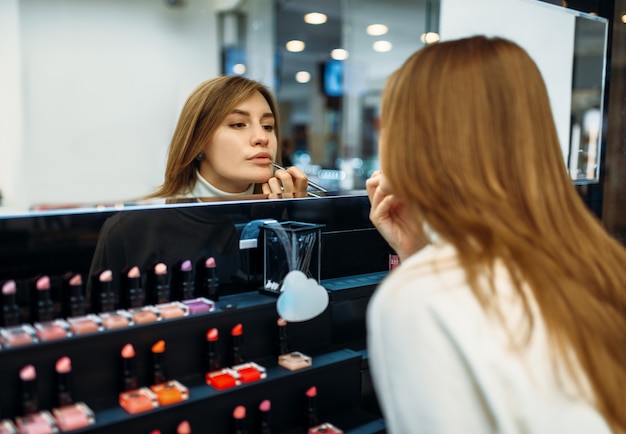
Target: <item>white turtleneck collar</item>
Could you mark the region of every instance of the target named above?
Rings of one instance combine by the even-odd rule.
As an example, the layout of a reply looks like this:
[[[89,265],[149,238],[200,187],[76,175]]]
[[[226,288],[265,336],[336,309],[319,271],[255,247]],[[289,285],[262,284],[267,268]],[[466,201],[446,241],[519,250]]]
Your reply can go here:
[[[202,177],[199,171],[196,170],[196,182],[192,190],[181,195],[181,197],[191,198],[192,197],[196,198],[209,197],[238,196],[251,195],[254,191],[254,182],[245,191],[237,193],[231,193],[220,190],[211,184]]]

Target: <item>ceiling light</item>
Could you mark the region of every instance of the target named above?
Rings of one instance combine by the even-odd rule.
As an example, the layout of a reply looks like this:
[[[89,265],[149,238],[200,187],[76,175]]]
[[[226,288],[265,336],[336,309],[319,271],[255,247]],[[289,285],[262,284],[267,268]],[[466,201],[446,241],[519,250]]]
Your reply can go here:
[[[299,71],[295,74],[295,78],[298,83],[307,83],[309,82],[311,78],[311,74],[307,71]]]
[[[286,49],[291,52],[300,52],[304,50],[305,48],[305,44],[303,41],[299,40],[291,40],[286,43]]]
[[[623,15],[622,13],[621,20],[625,25],[626,23],[626,13],[624,13]]]
[[[238,64],[233,65],[232,70],[235,74],[240,75],[244,74],[246,70],[246,69],[245,65],[241,63],[236,63]]]
[[[317,12],[310,12],[312,13],[307,13],[304,17],[304,21],[309,24],[317,25],[325,23],[327,21],[327,17],[325,14]]]
[[[439,34],[435,32],[426,32],[428,33],[423,33],[420,38],[423,44],[430,44],[438,42],[440,38]]]
[[[386,34],[388,32],[388,28],[386,25],[382,24],[373,24],[368,26],[366,30],[368,34],[374,36],[378,36]]]
[[[333,49],[331,52],[331,58],[335,60],[344,60],[348,58],[349,57],[349,53],[346,49],[336,48],[338,49]]]
[[[392,46],[391,42],[385,40],[381,40],[373,43],[373,49],[378,52],[387,52],[391,50],[393,46]]]

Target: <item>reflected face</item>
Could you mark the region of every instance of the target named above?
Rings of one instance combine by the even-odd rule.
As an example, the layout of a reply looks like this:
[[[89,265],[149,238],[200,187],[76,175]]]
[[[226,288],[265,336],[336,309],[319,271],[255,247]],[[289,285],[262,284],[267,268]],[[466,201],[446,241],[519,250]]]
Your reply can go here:
[[[206,157],[201,161],[200,170],[202,177],[215,187],[223,191],[234,193],[245,191],[252,183],[264,183],[271,177],[273,172],[271,164],[275,160],[277,152],[277,139],[275,133],[275,119],[269,105],[261,93],[257,92],[236,106],[231,113],[227,115],[207,142],[203,148]]]

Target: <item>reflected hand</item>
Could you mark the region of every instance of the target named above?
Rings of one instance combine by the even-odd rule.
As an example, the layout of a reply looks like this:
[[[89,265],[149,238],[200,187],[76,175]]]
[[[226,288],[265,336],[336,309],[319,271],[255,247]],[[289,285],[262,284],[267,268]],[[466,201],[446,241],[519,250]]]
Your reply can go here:
[[[397,253],[402,261],[422,248],[427,244],[427,240],[423,233],[420,223],[413,217],[405,203],[391,192],[382,172],[376,170],[366,182],[366,188],[371,206],[369,218],[381,235]]]
[[[269,198],[294,198],[307,197],[308,177],[304,172],[295,166],[292,166],[286,169],[277,169],[274,174],[267,182],[262,184],[262,192],[269,195]]]

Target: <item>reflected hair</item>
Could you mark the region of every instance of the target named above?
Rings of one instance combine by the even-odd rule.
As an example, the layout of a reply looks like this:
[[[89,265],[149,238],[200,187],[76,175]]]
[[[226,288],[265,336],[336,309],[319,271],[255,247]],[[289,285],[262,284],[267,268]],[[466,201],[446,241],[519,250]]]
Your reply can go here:
[[[196,87],[185,102],[177,123],[169,149],[165,173],[164,182],[150,197],[156,197],[169,198],[192,190],[196,182],[198,162],[196,158],[219,125],[233,110],[240,103],[259,92],[267,102],[275,119],[275,134],[278,142],[280,140],[278,107],[273,96],[267,87],[259,82],[239,76],[222,76],[205,81]],[[280,164],[280,152],[277,157]]]
[[[495,282],[480,286],[482,270],[491,270],[496,260],[504,264],[524,305],[529,326],[527,340],[532,334],[531,304],[536,303],[547,328],[552,348],[553,363],[564,366],[581,391],[588,387],[591,393],[590,400],[604,416],[615,432],[626,432],[626,274],[626,249],[609,235],[581,199],[567,173],[553,118],[546,86],[537,66],[524,49],[509,40],[477,36],[427,46],[414,54],[388,78],[382,98],[380,157],[382,170],[394,193],[405,201],[420,224],[425,223],[456,248],[474,294],[485,310],[492,311]]]

